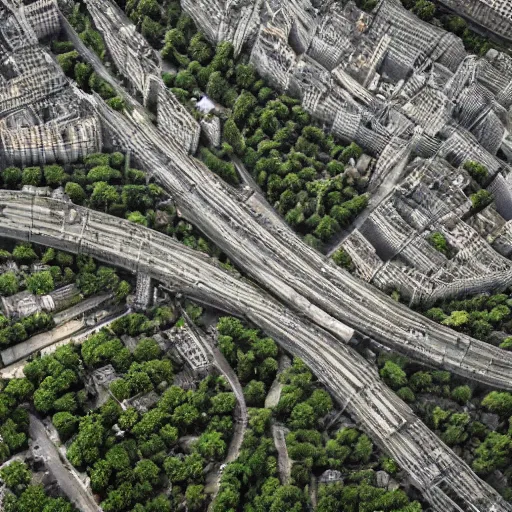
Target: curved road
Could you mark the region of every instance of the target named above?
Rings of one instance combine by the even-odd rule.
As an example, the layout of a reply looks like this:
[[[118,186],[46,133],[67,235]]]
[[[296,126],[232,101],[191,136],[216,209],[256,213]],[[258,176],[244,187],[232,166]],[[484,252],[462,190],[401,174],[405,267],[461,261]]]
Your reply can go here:
[[[222,310],[245,317],[256,324],[283,345],[285,349],[304,360],[364,430],[407,471],[412,482],[438,512],[457,511],[512,511],[512,507],[503,500],[495,490],[485,483],[414,415],[410,408],[381,382],[373,367],[354,351],[311,322],[295,314],[255,285],[243,279],[239,279],[223,270],[211,259],[159,233],[127,221],[61,201],[27,195],[16,191],[0,191],[0,235],[21,240],[26,240],[77,253],[81,252],[136,272],[144,272],[173,290],[179,291],[195,300],[208,303]]]

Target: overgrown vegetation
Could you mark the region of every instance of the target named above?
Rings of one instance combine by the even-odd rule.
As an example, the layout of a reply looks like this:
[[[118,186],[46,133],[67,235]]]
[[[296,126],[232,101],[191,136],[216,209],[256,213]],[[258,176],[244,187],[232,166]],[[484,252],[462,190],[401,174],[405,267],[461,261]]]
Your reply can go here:
[[[305,237],[305,241],[315,247],[320,248],[345,226],[367,205],[368,198],[364,193],[367,180],[354,171],[346,172],[345,167],[352,159],[356,161],[363,152],[354,142],[345,148],[318,127],[313,125],[309,114],[303,110],[298,99],[280,95],[266,84],[251,65],[242,58],[234,59],[232,44],[226,42],[220,43],[214,50],[196,29],[191,19],[182,13],[177,2],[165,3],[150,2],[152,7],[146,10],[147,2],[123,2],[119,0],[119,4],[151,43],[162,52],[162,56],[177,71],[163,75],[165,83],[194,116],[200,115],[189,99],[199,97],[204,93],[217,104],[223,123],[223,143],[221,148],[202,148],[199,155],[210,169],[232,185],[240,184],[240,179],[234,164],[240,159],[262,188],[269,200],[292,227]]]
[[[446,371],[429,370],[404,358],[388,354],[381,354],[378,360],[380,374],[383,379],[400,397],[411,405],[414,410],[437,435],[460,456],[469,463],[477,474],[494,486],[508,501],[512,501],[512,394],[508,392],[489,390],[459,378]],[[496,478],[495,470],[500,472],[500,478]],[[502,474],[504,481],[500,480]]]
[[[76,257],[68,253],[50,248],[46,249],[27,243],[17,243],[11,252],[5,249],[0,250],[1,265],[0,274],[0,296],[8,297],[25,290],[35,295],[46,295],[65,285],[76,283],[80,294],[61,304],[59,308],[70,307],[83,298],[102,292],[112,292],[117,303],[123,301],[132,289],[128,281],[121,279],[113,268],[98,265],[93,259],[82,256]],[[0,348],[4,348],[24,341],[34,335],[48,330],[55,326],[52,314],[41,311],[20,318],[16,313],[10,317],[0,314]]]
[[[4,481],[6,486],[9,491],[3,499],[3,506],[2,510],[6,512],[75,512],[76,510],[66,498],[60,497],[53,497],[48,494],[42,485],[30,485],[32,477],[32,473],[28,466],[24,462],[18,461],[12,461],[9,465],[5,466],[0,472],[0,478]]]
[[[512,333],[512,298],[509,293],[502,293],[492,295],[480,294],[460,300],[445,301],[436,305],[425,312],[426,316],[435,321],[476,338],[497,345],[505,349],[511,349]]]
[[[273,408],[264,408],[266,396],[278,369],[277,358],[280,351],[272,339],[262,336],[258,330],[246,326],[235,318],[225,317],[218,320],[219,347],[234,368],[244,388],[244,395],[249,409],[249,428],[245,435],[241,453],[237,461],[228,465],[223,474],[219,493],[213,507],[214,512],[239,509],[276,511],[290,508],[298,512],[308,510],[311,505],[311,478],[318,478],[328,469],[340,471],[341,479],[329,484],[319,484],[317,510],[327,512],[346,510],[421,511],[419,502],[410,502],[405,492],[399,489],[389,491],[377,486],[376,471],[381,469],[394,476],[400,471],[395,461],[380,455],[367,436],[352,427],[329,427],[334,409],[332,398],[300,359],[295,358],[290,366],[278,376],[281,388],[279,399]],[[272,424],[285,426],[288,456],[291,460],[290,482],[284,482],[278,468],[276,447],[272,432]]]

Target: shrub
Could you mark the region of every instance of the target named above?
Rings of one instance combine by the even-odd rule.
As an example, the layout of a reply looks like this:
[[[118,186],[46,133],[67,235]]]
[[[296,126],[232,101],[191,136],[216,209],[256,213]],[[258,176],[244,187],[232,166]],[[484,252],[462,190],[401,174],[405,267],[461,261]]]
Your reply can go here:
[[[65,192],[74,204],[82,205],[86,198],[86,194],[83,188],[79,184],[72,182],[68,182],[65,187]]]
[[[65,74],[69,76],[74,69],[75,66],[79,57],[79,53],[75,50],[66,53],[60,54],[56,57],[58,62]]]
[[[22,175],[22,185],[32,185],[37,187],[41,185],[42,179],[42,173],[40,167],[28,167],[23,170]]]
[[[471,195],[470,198],[472,205],[474,209],[481,209],[487,206],[493,201],[493,197],[491,193],[484,189],[480,189],[479,191]]]
[[[127,107],[123,98],[119,96],[110,99],[108,99],[106,103],[113,109],[120,112],[125,111],[123,110]]]
[[[433,247],[438,251],[444,254],[445,255],[447,255],[448,251],[448,245],[447,241],[445,237],[442,233],[438,232],[435,232],[430,235],[429,240]]]
[[[488,176],[488,169],[483,165],[477,162],[473,161],[468,161],[464,163],[464,168],[477,183],[481,185],[487,180]]]
[[[388,385],[394,389],[401,388],[407,384],[407,377],[405,372],[395,363],[391,361],[386,361],[384,367],[380,370],[379,374],[385,381]]]
[[[18,280],[16,276],[13,272],[6,272],[0,275],[0,296],[8,296],[13,295],[17,293],[19,289]]]
[[[57,187],[61,185],[67,180],[68,176],[64,171],[62,167],[58,165],[50,165],[44,167],[44,177],[47,185],[54,187]]]
[[[467,403],[471,398],[472,396],[472,392],[470,387],[466,385],[462,385],[464,386],[459,386],[453,389],[451,393],[452,398],[458,402],[463,405]]]
[[[13,167],[8,167],[2,171],[2,178],[4,185],[8,188],[17,188],[20,183],[21,183],[22,179],[22,172],[19,168]]]
[[[245,141],[241,133],[236,124],[232,118],[231,118],[226,121],[224,128],[223,135],[225,141],[232,146],[235,152],[239,155],[243,155],[245,148]]]
[[[213,172],[218,175],[227,182],[233,185],[239,185],[239,179],[234,166],[232,163],[226,162],[218,157],[206,148],[201,148],[201,155],[202,159],[209,169]]]

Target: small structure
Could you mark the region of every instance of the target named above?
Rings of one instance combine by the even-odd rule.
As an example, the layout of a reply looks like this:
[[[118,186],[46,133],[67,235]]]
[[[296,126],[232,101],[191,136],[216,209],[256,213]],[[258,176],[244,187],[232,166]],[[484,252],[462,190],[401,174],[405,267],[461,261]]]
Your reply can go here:
[[[326,484],[334,483],[339,482],[343,482],[343,480],[341,472],[337,470],[327,469],[319,478],[319,483]]]
[[[205,114],[209,114],[211,112],[216,108],[214,102],[207,97],[209,96],[204,95],[196,104],[196,108],[201,112]]]
[[[107,400],[109,396],[109,387],[112,382],[118,379],[118,376],[113,366],[110,364],[93,371],[85,380],[85,387],[88,392],[98,397],[97,406],[99,406]]]
[[[6,317],[14,317],[23,318],[42,311],[48,312],[57,311],[69,305],[79,294],[79,290],[73,283],[53,291],[47,295],[37,296],[26,290],[9,297],[1,297],[2,309]]]
[[[211,366],[211,355],[204,346],[199,338],[188,325],[178,328],[173,328],[165,332],[170,341],[171,349],[175,349],[180,359],[187,363],[195,374],[205,374]]]
[[[147,274],[137,273],[137,278],[135,296],[135,300],[133,305],[135,309],[143,311],[147,309],[151,306],[153,301],[154,289],[151,277]]]
[[[129,407],[133,407],[140,413],[146,413],[150,409],[157,403],[159,399],[159,395],[154,391],[150,391],[150,392],[142,395],[138,395],[129,399],[123,401],[122,406],[125,408]]]

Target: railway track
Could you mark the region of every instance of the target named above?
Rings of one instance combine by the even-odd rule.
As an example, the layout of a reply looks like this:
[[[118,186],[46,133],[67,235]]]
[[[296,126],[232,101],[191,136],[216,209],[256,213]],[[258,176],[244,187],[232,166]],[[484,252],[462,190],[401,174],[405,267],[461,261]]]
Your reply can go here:
[[[432,433],[414,414],[411,409],[382,383],[374,368],[355,352],[327,331],[294,312],[250,281],[236,277],[220,268],[214,260],[183,245],[162,234],[123,220],[62,201],[33,196],[17,191],[0,191],[0,236],[33,242],[76,253],[84,253],[132,271],[146,273],[172,290],[178,291],[194,300],[205,301],[224,311],[244,317],[257,325],[293,354],[303,359],[330,390],[343,407],[374,440],[404,468],[413,483],[438,511],[512,511],[512,507],[505,502],[496,491],[477,477],[472,470]]]

